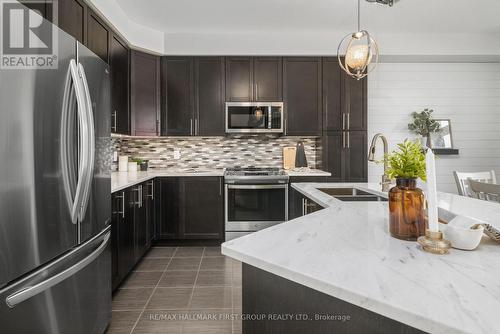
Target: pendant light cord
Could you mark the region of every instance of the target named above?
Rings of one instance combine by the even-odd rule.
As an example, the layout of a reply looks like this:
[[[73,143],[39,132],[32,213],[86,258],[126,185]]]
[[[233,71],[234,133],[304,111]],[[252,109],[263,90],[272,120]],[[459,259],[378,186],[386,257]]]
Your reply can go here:
[[[358,9],[357,7],[358,11],[358,31],[357,29],[358,33],[361,29],[360,28],[360,0],[358,0]]]

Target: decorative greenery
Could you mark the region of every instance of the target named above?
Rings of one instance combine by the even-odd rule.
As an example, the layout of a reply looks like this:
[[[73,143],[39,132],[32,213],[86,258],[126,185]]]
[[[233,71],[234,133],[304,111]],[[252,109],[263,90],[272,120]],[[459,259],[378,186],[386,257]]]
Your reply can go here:
[[[130,158],[131,163],[132,162],[136,162],[139,166],[140,165],[145,162],[144,161],[144,160],[140,158],[135,158],[134,157]]]
[[[426,181],[426,165],[425,156],[423,152],[422,147],[419,141],[414,142],[407,139],[402,143],[398,144],[399,151],[394,151],[386,156],[385,158],[388,164],[388,169],[386,173],[389,178],[420,178],[424,181]]]
[[[433,110],[427,108],[420,112],[414,112],[410,115],[413,117],[413,122],[408,124],[408,129],[413,132],[424,137],[429,135],[431,133],[440,131],[440,124],[436,121],[432,119]]]

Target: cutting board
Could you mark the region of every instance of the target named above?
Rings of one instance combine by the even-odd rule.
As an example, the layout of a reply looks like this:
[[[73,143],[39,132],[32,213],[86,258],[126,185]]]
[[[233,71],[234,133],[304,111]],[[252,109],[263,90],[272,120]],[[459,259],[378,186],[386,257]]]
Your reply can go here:
[[[296,147],[283,147],[283,168],[286,170],[292,169],[295,167]]]

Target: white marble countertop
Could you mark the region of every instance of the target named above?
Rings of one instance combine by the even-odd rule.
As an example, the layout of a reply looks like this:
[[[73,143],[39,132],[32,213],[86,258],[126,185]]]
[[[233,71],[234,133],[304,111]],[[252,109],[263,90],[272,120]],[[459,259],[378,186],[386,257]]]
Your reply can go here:
[[[143,182],[147,181],[156,177],[183,177],[190,176],[194,177],[199,176],[216,176],[220,177],[224,175],[224,169],[209,169],[200,168],[196,169],[158,169],[146,171],[128,172],[111,172],[111,192],[113,193]],[[290,176],[330,176],[331,173],[315,169],[305,169],[303,170],[291,170],[285,172]]]
[[[390,237],[388,229],[388,202],[342,202],[318,190],[322,188],[353,187],[383,196],[379,184],[346,183],[342,184],[300,183],[291,186],[326,208],[313,213],[222,244],[222,253],[248,264],[406,324],[430,333],[500,333],[500,322],[498,318],[500,307],[500,246],[485,236],[477,251],[463,251],[452,249],[450,254],[441,256],[423,252],[416,242],[403,241]],[[470,215],[498,225],[500,221],[500,205],[461,197],[456,195],[439,193],[439,205],[449,213]]]

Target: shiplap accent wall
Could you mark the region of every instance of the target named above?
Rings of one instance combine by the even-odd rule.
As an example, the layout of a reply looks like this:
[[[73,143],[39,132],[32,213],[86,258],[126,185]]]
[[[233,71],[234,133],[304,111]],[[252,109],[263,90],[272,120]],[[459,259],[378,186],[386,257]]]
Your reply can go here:
[[[383,63],[369,76],[368,87],[368,126],[369,144],[374,134],[381,132],[387,136],[390,150],[394,149],[396,144],[407,138],[416,137],[407,130],[411,112],[429,108],[434,109],[434,117],[451,119],[454,146],[460,150],[460,156],[440,156],[436,163],[438,182],[438,190],[448,192],[457,192],[452,173],[454,170],[471,172],[494,169],[500,177],[500,63]],[[369,163],[369,182],[379,182],[383,167]],[[382,147],[379,143],[378,154],[382,153]]]

